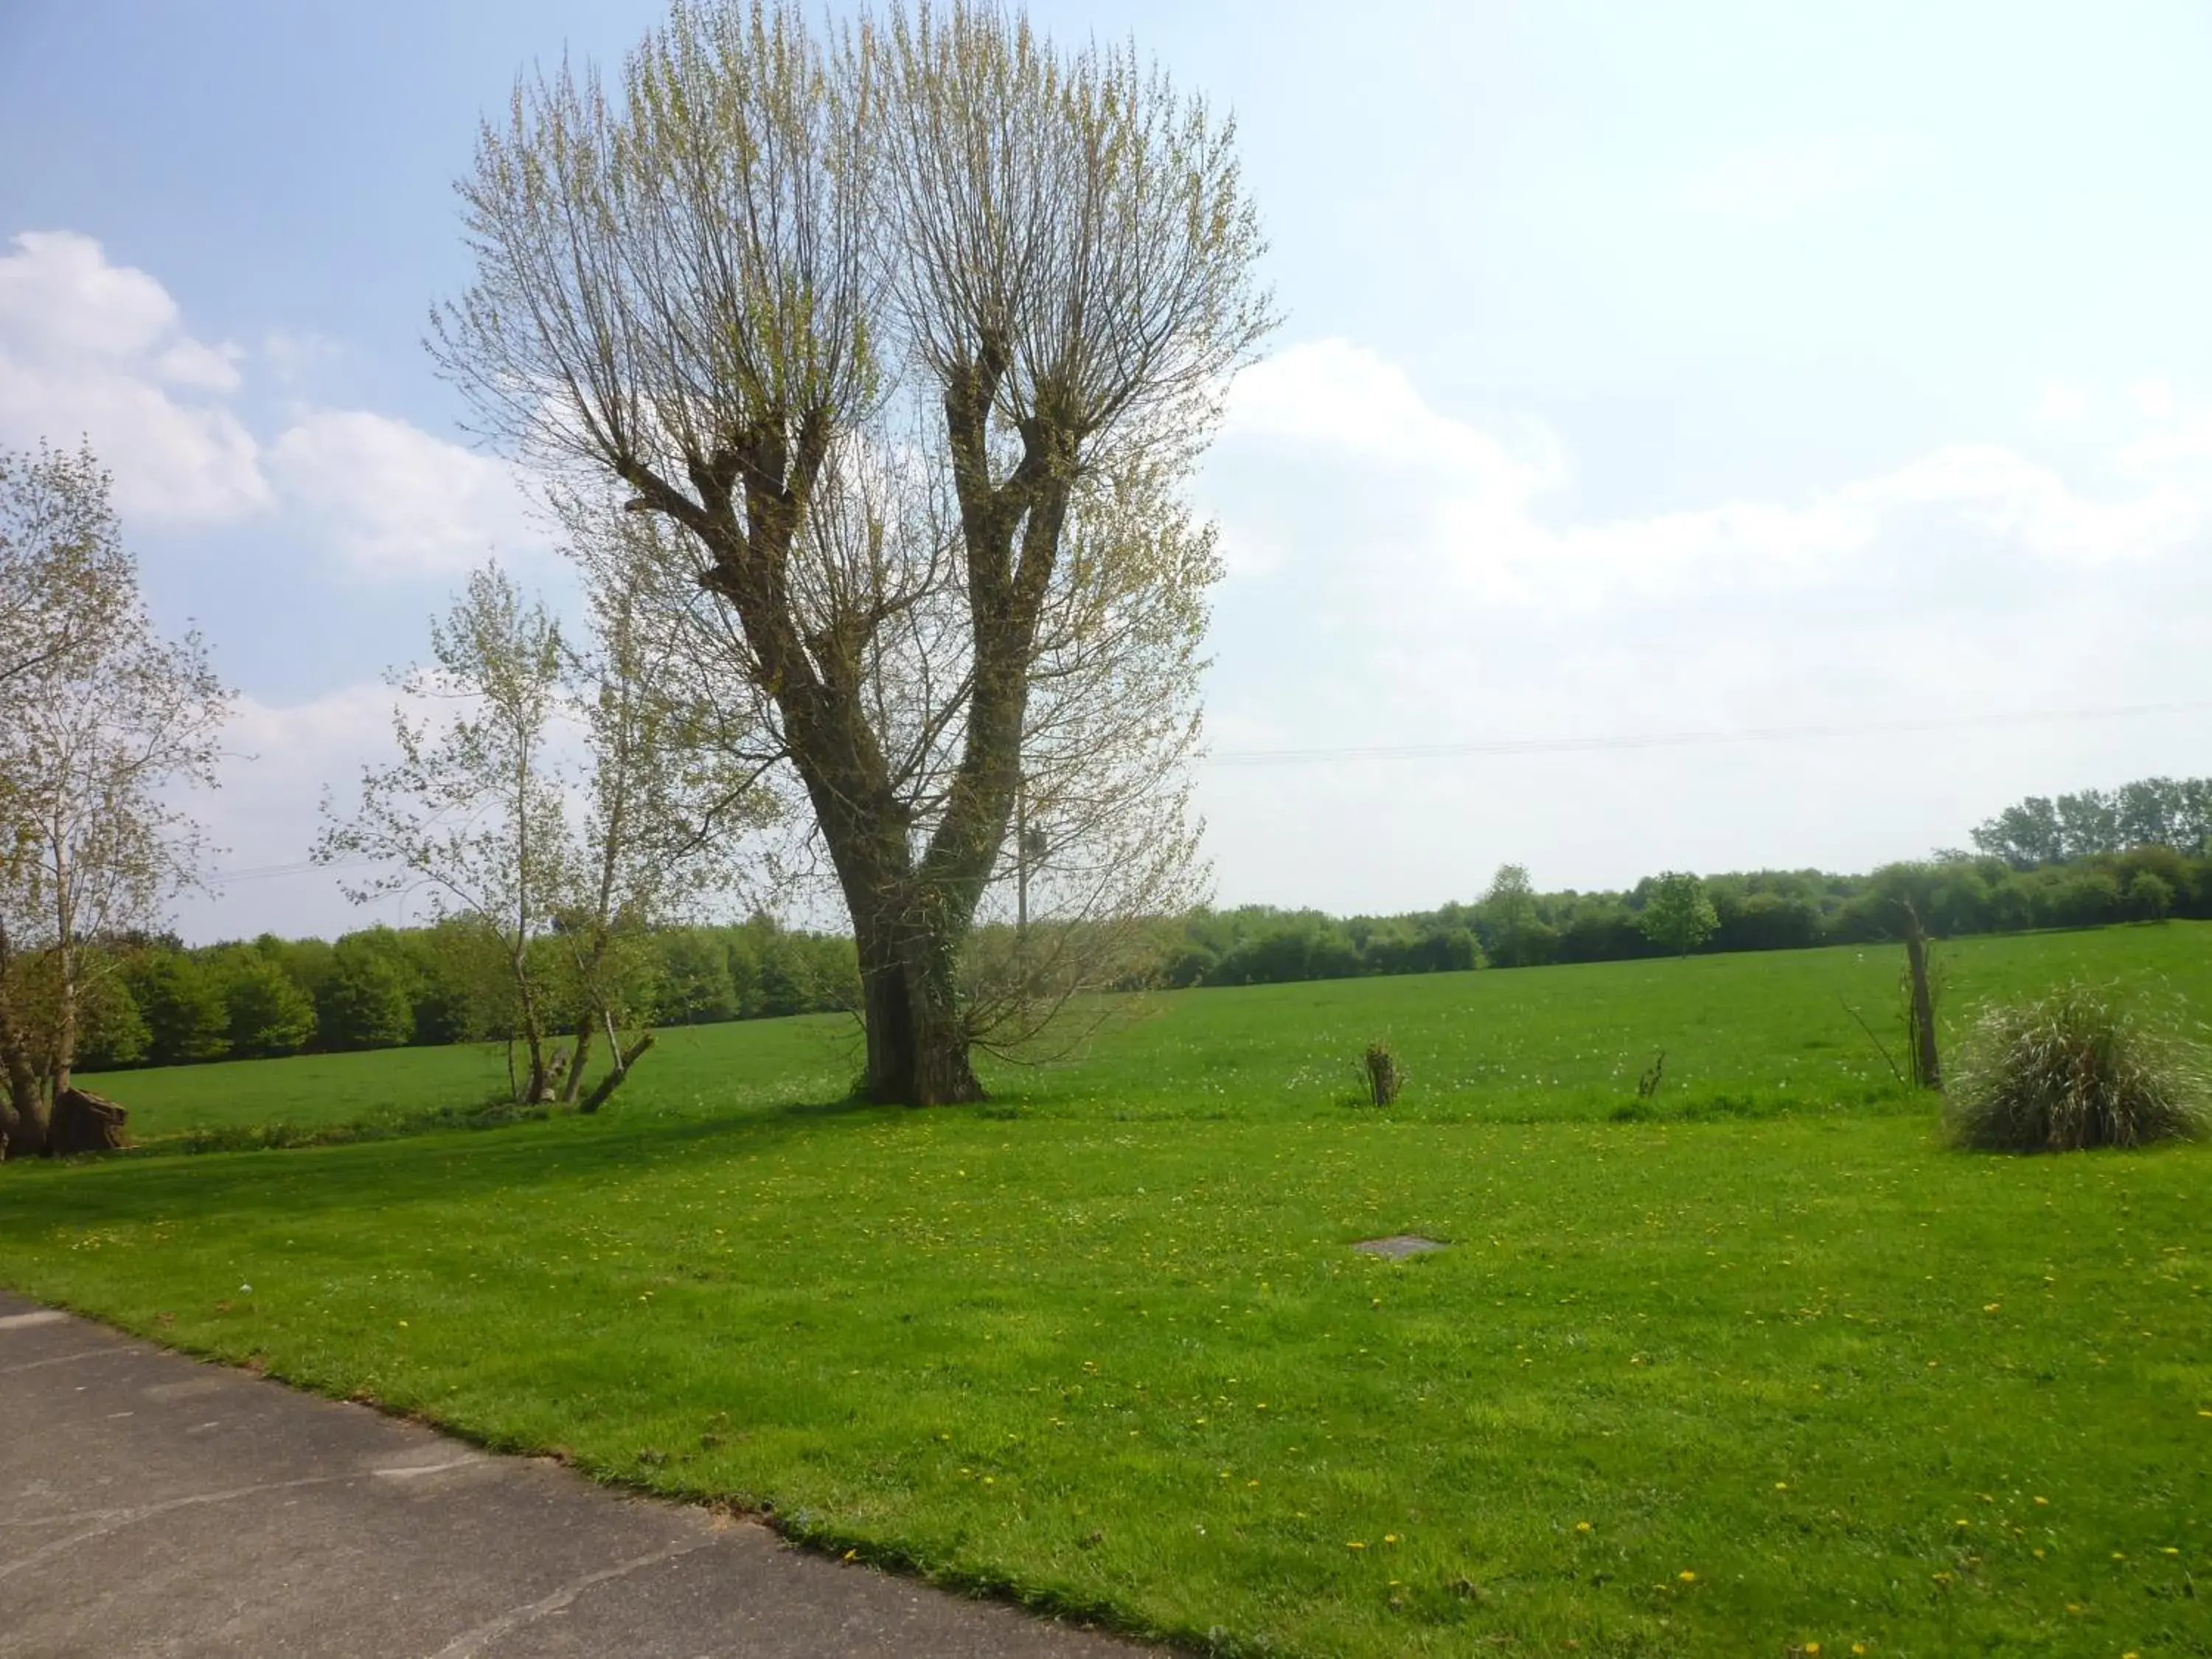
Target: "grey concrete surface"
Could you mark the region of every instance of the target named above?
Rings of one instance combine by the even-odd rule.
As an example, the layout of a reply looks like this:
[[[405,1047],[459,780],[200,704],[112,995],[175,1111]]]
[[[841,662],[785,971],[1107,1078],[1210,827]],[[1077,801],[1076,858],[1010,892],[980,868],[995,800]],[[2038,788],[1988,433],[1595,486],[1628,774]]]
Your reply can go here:
[[[798,1659],[801,1656],[945,1656],[946,1659],[1121,1659],[1155,1651],[790,1549],[766,1528],[686,1506],[624,1498],[544,1460],[495,1456],[413,1425],[162,1351],[96,1325],[0,1293],[0,1656],[362,1656],[363,1659],[520,1659],[520,1656],[624,1656],[626,1659]]]

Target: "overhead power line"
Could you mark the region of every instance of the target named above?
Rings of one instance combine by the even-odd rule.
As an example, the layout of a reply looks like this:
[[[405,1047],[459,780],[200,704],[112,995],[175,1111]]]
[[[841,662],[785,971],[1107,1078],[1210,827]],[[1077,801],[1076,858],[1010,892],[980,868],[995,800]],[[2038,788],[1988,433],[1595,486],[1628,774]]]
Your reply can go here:
[[[1229,768],[1374,760],[1428,760],[1472,757],[1637,750],[1750,743],[1781,742],[1978,729],[2039,724],[2100,720],[2212,711],[2212,699],[2063,710],[2025,711],[1882,721],[1829,723],[1769,727],[1595,736],[1490,739],[1447,743],[1229,751],[1211,756],[1211,764]]]
[[[238,882],[278,878],[327,871],[338,871],[367,866],[376,860],[364,859],[353,859],[323,864],[312,860],[212,872],[206,878],[212,884],[226,884]]]

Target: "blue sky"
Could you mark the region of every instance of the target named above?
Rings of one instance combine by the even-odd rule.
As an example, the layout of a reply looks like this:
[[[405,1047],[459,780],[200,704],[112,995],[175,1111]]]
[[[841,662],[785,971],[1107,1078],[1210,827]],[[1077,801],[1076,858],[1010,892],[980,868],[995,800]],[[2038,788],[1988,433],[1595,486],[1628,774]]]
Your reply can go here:
[[[1419,5],[1073,4],[1032,9],[1055,33],[1127,34],[1237,115],[1286,326],[1238,392],[1199,495],[1221,524],[1232,572],[1217,602],[1210,722],[1221,752],[1894,723],[2205,700],[2212,634],[2212,205],[2201,180],[2212,146],[2212,15],[2199,5]],[[449,191],[478,119],[532,58],[615,56],[659,15],[646,3],[164,6],[0,0],[0,444],[88,431],[108,462],[160,615],[199,621],[244,701],[231,775],[206,808],[229,869],[301,859],[320,799],[375,753],[388,698],[377,675],[422,651],[425,617],[489,550],[550,586],[562,580],[495,459],[469,449],[419,343],[428,307],[467,279]],[[2203,712],[1825,738],[1210,769],[1202,789],[1220,898],[1383,909],[1471,896],[1510,858],[1547,885],[1613,885],[1657,867],[1859,866],[1948,843],[2017,794],[2212,769]],[[335,931],[356,920],[327,874],[243,881],[184,910],[189,933]]]

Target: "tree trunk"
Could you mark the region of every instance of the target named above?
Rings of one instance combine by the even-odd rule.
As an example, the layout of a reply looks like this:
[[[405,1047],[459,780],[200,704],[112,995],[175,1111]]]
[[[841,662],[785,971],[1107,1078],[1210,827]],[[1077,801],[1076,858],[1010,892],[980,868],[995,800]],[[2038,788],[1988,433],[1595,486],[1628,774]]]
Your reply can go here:
[[[527,1082],[520,1103],[535,1106],[551,1103],[554,1085],[546,1060],[544,1025],[523,950],[518,949],[510,957],[509,965],[517,995],[517,1007],[528,1065]]]
[[[580,1097],[583,1078],[594,1034],[595,1024],[593,1014],[587,1011],[579,1016],[574,1032],[574,1046],[561,1093],[561,1104],[574,1105]]]
[[[4,1071],[7,1099],[0,1103],[0,1158],[39,1156],[47,1150],[49,1115],[45,1097],[6,983],[13,965],[12,949],[3,925],[0,925],[0,1069]]]
[[[867,1097],[877,1103],[927,1106],[977,1101],[986,1097],[970,1064],[969,1033],[960,1020],[948,973],[931,963],[933,941],[926,934],[880,923],[859,930],[868,1063],[865,1085]]]
[[[655,1033],[647,1029],[626,1051],[617,1047],[612,1068],[582,1103],[579,1110],[584,1115],[594,1115],[626,1079],[641,1057],[655,1042]]]

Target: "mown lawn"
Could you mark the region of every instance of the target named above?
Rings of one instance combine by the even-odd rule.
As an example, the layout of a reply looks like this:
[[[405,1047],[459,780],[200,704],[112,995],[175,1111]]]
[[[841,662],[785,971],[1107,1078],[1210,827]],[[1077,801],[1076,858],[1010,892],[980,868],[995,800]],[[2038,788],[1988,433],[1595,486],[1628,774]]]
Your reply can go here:
[[[2212,1654],[2212,1237],[2203,1206],[2212,1148],[2027,1160],[1943,1152],[1927,1112],[1899,1098],[1835,995],[1887,1010],[1894,962],[1827,952],[1187,995],[1101,1040],[1082,1066],[1016,1076],[991,1106],[925,1113],[824,1107],[850,1071],[837,1036],[796,1024],[683,1034],[604,1117],[287,1152],[9,1170],[0,1190],[0,1281],[337,1394],[366,1394],[502,1446],[561,1449],[594,1471],[664,1492],[774,1504],[783,1525],[821,1542],[1231,1651],[1362,1655],[1525,1652],[1672,1654]],[[2181,927],[1983,942],[1954,950],[1951,1006],[2079,971],[2212,1006],[2209,930]],[[1387,1033],[1408,1061],[1407,1103],[1389,1115],[1346,1104],[1358,1044]],[[1656,1047],[1668,1048],[1667,1118],[1611,1121]],[[1354,1255],[1352,1240],[1402,1230],[1449,1240],[1449,1250],[1397,1264]]]

